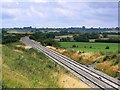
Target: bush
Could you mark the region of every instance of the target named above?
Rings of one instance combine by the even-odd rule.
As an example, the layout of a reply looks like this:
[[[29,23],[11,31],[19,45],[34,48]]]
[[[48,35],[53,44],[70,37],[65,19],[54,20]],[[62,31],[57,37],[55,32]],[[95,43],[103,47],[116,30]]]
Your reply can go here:
[[[86,46],[83,47],[86,48]]]
[[[120,50],[118,50],[118,53],[120,53]]]
[[[75,47],[79,47],[76,45],[72,45],[73,49]]]
[[[74,40],[77,42],[89,42],[89,37],[88,39],[87,35],[83,34],[85,35],[74,36]]]
[[[60,41],[63,42],[70,42],[71,40],[72,39],[68,37],[66,38],[61,38]]]
[[[92,46],[88,47],[91,48],[92,48]]]
[[[43,41],[42,44],[46,46],[51,46],[60,47],[60,46],[59,42],[56,41],[52,39],[47,39]]]
[[[2,40],[1,43],[4,44],[6,44],[16,42],[20,40],[20,38],[26,36],[22,34],[21,35],[19,34],[4,34],[3,32],[2,36]]]
[[[95,40],[95,42],[99,42],[108,43],[120,43],[120,40],[115,39],[111,39],[105,40],[97,39],[99,40]]]
[[[109,45],[108,47],[107,45],[105,49],[109,49]]]
[[[111,58],[109,56],[105,56],[103,59],[103,61],[105,61]]]

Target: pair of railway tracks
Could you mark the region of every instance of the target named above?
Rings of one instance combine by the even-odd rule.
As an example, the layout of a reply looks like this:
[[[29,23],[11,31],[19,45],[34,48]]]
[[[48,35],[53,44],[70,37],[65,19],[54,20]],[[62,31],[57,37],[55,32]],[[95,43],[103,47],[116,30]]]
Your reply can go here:
[[[119,85],[119,80],[113,78],[107,75],[100,73],[99,73],[95,70],[93,68],[93,70],[73,60],[53,50],[51,50],[43,46],[36,43],[37,42],[32,41],[27,37],[25,37],[21,39],[26,45],[31,46],[35,49],[43,53],[53,60],[55,62],[63,66],[69,70],[74,74],[81,79],[80,77],[82,76],[85,80],[86,79],[87,82],[85,83],[89,83],[90,81],[91,85],[92,85],[96,88],[105,89],[112,89],[119,90],[120,84]]]

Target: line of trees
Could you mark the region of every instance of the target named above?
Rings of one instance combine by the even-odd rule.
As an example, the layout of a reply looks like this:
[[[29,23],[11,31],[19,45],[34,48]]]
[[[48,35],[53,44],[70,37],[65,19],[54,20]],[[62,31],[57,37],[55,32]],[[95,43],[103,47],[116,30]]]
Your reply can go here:
[[[2,33],[0,35],[1,39],[0,37],[0,43],[5,44],[16,42],[20,40],[20,38],[26,36],[26,34],[8,34],[6,31],[2,30]]]
[[[75,41],[78,42],[89,42],[89,39],[98,39],[99,38],[99,34],[97,33],[81,33],[83,34],[80,33],[75,35],[74,34],[73,39],[69,38],[64,38],[60,39],[60,41],[65,42]]]
[[[103,40],[97,39],[99,40],[95,40],[95,42],[99,42],[108,43],[120,43],[120,40],[115,39],[117,40],[113,39]]]
[[[58,42],[54,40],[55,36],[55,33],[47,33],[37,32],[35,33],[28,38],[35,40],[39,42],[41,42],[41,44],[47,46],[51,46],[60,47],[60,46],[59,42]]]

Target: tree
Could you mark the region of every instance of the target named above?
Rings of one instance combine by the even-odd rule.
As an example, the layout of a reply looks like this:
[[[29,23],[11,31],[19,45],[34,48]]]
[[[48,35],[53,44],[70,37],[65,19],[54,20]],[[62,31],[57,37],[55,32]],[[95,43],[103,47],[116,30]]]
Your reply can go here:
[[[53,33],[47,33],[46,36],[46,38],[55,38],[55,34]]]
[[[71,40],[72,39],[68,37],[66,38],[61,38],[60,41],[63,42],[70,42]]]
[[[86,29],[85,26],[82,26],[82,29]]]
[[[72,45],[73,49],[75,47],[78,47],[78,45]]]
[[[74,36],[74,40],[77,42],[88,42],[89,40],[87,36],[88,35],[82,34],[84,35]]]
[[[102,34],[104,38],[107,38],[108,37],[107,33],[104,33]]]
[[[4,29],[6,28],[2,28],[2,34],[4,34],[8,32]]]
[[[58,42],[53,39],[47,39],[43,41],[42,44],[44,44],[46,46],[51,46],[60,47],[60,46],[59,42]]]
[[[34,34],[30,36],[30,38],[35,40],[39,42],[41,42],[45,40],[46,39],[48,38],[46,37],[45,33],[39,32],[35,32]]]
[[[119,30],[120,30],[120,27],[117,27],[114,29]]]
[[[91,48],[92,48],[92,46],[88,47]]]
[[[105,49],[109,49],[109,45],[108,47],[107,45]]]
[[[98,39],[99,38],[99,34],[94,32],[93,32],[89,34],[88,38],[91,39]]]

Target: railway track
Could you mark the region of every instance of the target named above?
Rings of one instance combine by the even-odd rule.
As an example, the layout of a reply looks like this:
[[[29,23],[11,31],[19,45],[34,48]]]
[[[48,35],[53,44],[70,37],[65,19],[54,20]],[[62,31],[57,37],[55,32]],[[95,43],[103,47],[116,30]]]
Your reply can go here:
[[[35,42],[30,40],[30,39],[26,37],[27,38],[22,38],[22,41],[27,45],[31,46],[35,49],[42,52],[43,53],[49,57],[54,61],[60,64],[62,64],[62,66],[66,67],[71,70],[78,75],[82,76],[83,77],[93,84],[97,87],[103,89],[112,89],[119,90],[118,87],[119,89],[120,85],[118,82],[119,81],[113,78],[110,78],[110,76],[107,76],[107,77],[103,75],[102,75],[94,70],[92,70],[89,68],[81,64],[80,64],[77,62],[63,55],[58,53],[58,52],[53,51],[55,50],[51,50],[45,47],[40,45]]]
[[[78,68],[83,67],[84,71],[86,69],[86,70],[89,70],[89,72],[94,73],[94,74],[96,77],[101,77],[101,80],[103,78],[110,81],[113,82],[113,85],[114,85],[114,83],[117,84],[118,86],[120,86],[120,83],[118,83],[118,80],[114,79],[112,77],[109,76],[104,74],[104,75],[101,75],[101,73],[99,73],[97,71],[89,68],[87,66],[83,65],[72,59],[71,59],[53,50],[52,50],[45,48],[48,51],[51,52],[52,54],[57,55],[58,57],[60,57],[66,60],[72,64],[76,65]],[[43,47],[43,46],[40,46],[40,47]],[[104,76],[107,76],[107,77]],[[98,75],[100,75],[98,76]],[[103,74],[103,73],[102,73]],[[95,74],[96,74],[96,75]],[[108,77],[108,78],[107,78]]]

